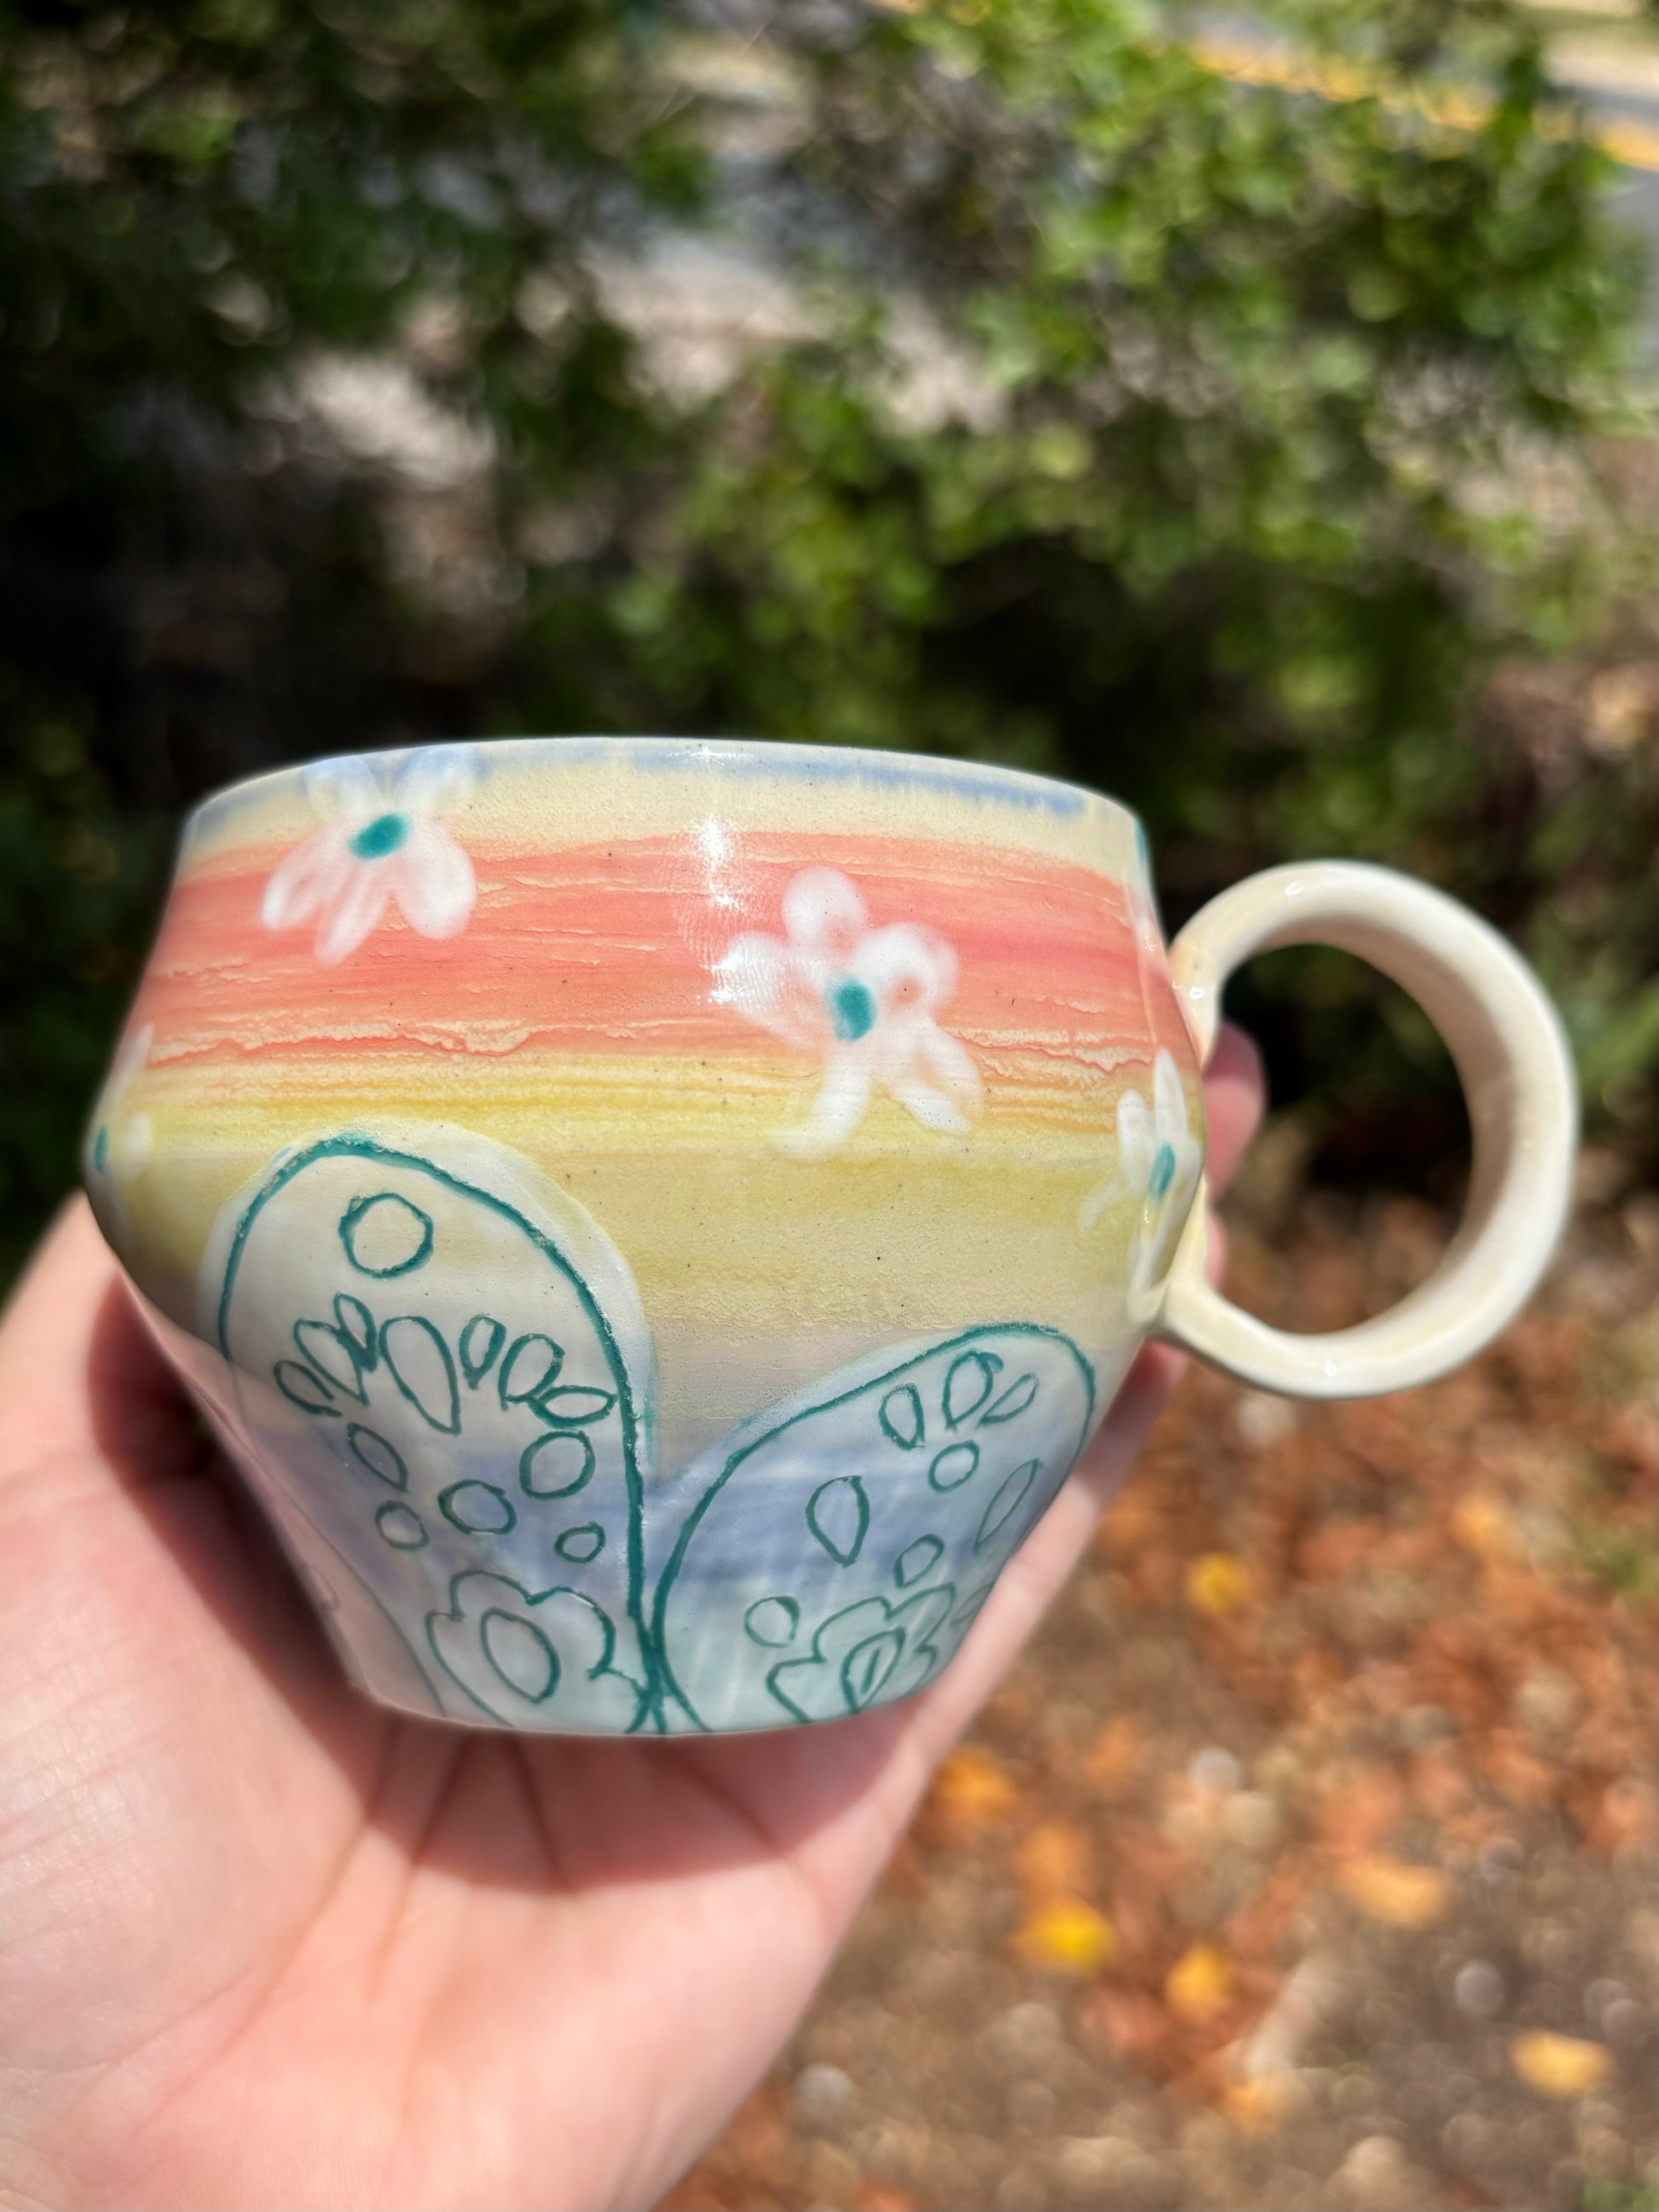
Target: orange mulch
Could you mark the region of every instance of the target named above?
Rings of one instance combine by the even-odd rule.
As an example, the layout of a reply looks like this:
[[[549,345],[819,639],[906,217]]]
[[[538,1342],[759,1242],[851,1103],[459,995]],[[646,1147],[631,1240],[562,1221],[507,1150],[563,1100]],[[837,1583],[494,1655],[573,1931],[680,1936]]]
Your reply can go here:
[[[702,2160],[670,2194],[665,2212],[928,2212],[957,2207],[1237,2207],[1427,2212],[1440,2205],[1627,2212],[1659,2204],[1653,2178],[1659,1915],[1655,1912],[1655,1209],[1645,1197],[1577,1231],[1547,1291],[1498,1346],[1455,1376],[1393,1399],[1322,1408],[1289,1405],[1194,1369],[1036,1643],[944,1770],[790,2051]],[[1232,1269],[1239,1295],[1286,1326],[1338,1327],[1388,1302],[1431,1263],[1444,1224],[1407,1200],[1360,1211],[1317,1198],[1278,1249],[1238,1227]]]

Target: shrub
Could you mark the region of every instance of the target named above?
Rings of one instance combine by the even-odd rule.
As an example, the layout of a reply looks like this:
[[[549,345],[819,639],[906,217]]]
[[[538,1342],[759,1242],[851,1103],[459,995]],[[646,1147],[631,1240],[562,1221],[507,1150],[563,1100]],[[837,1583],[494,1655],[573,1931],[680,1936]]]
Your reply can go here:
[[[1363,4],[1280,15],[1241,64],[1129,0],[957,0],[915,14],[814,7],[744,43],[724,19],[566,0],[216,0],[112,8],[0,0],[0,531],[9,588],[0,603],[0,957],[9,1103],[0,1113],[0,1204],[15,1252],[70,1172],[76,1121],[143,948],[175,807],[228,776],[317,751],[511,727],[708,729],[953,751],[1055,770],[1115,789],[1146,817],[1174,918],[1245,867],[1318,850],[1387,858],[1457,890],[1528,944],[1566,1004],[1595,1113],[1639,1127],[1656,1026],[1645,864],[1651,804],[1641,749],[1609,738],[1560,673],[1641,566],[1608,483],[1626,420],[1635,270],[1601,207],[1607,166],[1549,89],[1533,31],[1505,7]],[[1432,1054],[1406,1014],[1383,1032],[1343,963],[1309,957],[1291,999],[1265,963],[1252,1000],[1284,1073],[1318,1062],[1329,1109],[1389,1100]],[[719,240],[771,289],[770,337],[677,369],[639,273],[690,234]],[[1642,725],[1615,638],[1608,729]],[[358,378],[356,433],[328,396]],[[404,421],[404,465],[374,442]]]

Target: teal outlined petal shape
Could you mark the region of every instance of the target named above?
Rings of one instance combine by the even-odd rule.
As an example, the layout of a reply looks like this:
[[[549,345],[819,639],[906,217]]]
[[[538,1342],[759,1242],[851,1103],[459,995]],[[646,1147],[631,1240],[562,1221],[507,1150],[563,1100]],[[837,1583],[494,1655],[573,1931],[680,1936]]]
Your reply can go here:
[[[870,1522],[870,1504],[864,1485],[857,1475],[836,1476],[819,1486],[807,1500],[805,1516],[806,1525],[815,1540],[839,1566],[850,1566],[859,1557]]]
[[[653,1370],[650,1339],[627,1264],[583,1208],[514,1153],[451,1127],[385,1123],[281,1155],[222,1215],[202,1283],[206,1319],[230,1367],[237,1416],[267,1504],[289,1541],[337,1594],[329,1626],[360,1680],[391,1702],[477,1723],[576,1732],[659,1726],[661,1698],[647,1625],[642,1502]],[[453,1591],[468,1575],[498,1577],[522,1593],[566,1592],[550,1616],[534,1596],[484,1631],[475,1607],[455,1626]],[[604,1668],[566,1647],[601,1618],[615,1648]],[[538,1638],[550,1638],[557,1667],[543,1664]]]
[[[635,1727],[647,1705],[644,1686],[616,1666],[617,1625],[591,1597],[567,1585],[532,1593],[510,1577],[474,1571],[453,1578],[446,1610],[432,1612],[425,1625],[426,1641],[440,1668],[475,1707],[477,1714],[504,1726],[554,1726],[562,1701],[580,1709],[583,1731],[623,1734]]]
[[[653,1618],[672,1723],[732,1730],[839,1717],[911,1693],[945,1664],[969,1623],[953,1620],[957,1590],[988,1585],[1049,1503],[1092,1427],[1096,1407],[1094,1374],[1078,1348],[1058,1332],[1035,1325],[1003,1324],[860,1360],[746,1423],[677,1477],[676,1488],[694,1499],[658,1572]],[[796,1629],[782,1657],[755,1633],[754,1622],[777,1623],[787,1601]]]

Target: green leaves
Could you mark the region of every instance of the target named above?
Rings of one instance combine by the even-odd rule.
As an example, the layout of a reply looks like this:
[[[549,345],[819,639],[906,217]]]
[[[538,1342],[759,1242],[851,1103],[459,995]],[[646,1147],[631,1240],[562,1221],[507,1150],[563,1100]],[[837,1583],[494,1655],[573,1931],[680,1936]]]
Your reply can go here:
[[[1314,849],[1371,853],[1425,870],[1526,935],[1598,1036],[1619,1035],[1652,951],[1632,882],[1650,808],[1629,756],[1583,744],[1547,792],[1521,726],[1470,719],[1489,672],[1582,645],[1613,586],[1645,589],[1597,470],[1606,431],[1629,426],[1637,258],[1601,201],[1610,167],[1547,82],[1533,24],[1512,9],[1274,0],[1247,45],[1194,38],[1132,0],[969,0],[863,15],[825,46],[786,9],[758,46],[682,41],[673,15],[585,0],[213,0],[70,11],[0,2],[0,549],[21,585],[0,597],[0,696],[21,757],[52,727],[81,731],[86,773],[64,785],[24,769],[3,794],[24,848],[67,807],[91,841],[118,845],[112,944],[137,943],[156,894],[162,811],[212,784],[305,752],[468,729],[697,728],[963,754],[1071,774],[1134,803],[1176,870],[1172,919],[1245,866]],[[121,983],[84,984],[70,917],[0,939],[0,977],[44,1038],[27,1061],[52,1127],[70,1124]],[[392,364],[477,460],[466,481],[410,492],[394,460],[344,449],[295,395],[319,361]],[[695,295],[684,327],[646,281],[626,313],[602,276],[684,233],[760,260],[791,305],[758,334]],[[1566,859],[1534,830],[1561,809],[1603,825]]]

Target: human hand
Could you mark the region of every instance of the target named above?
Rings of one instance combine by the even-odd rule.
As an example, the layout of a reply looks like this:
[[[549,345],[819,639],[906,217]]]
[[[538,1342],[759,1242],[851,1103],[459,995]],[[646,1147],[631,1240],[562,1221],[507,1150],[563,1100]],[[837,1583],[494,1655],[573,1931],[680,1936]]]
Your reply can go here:
[[[1160,1346],[1142,1352],[1084,1462],[1003,1577],[954,1664],[922,1696],[821,1728],[746,1737],[604,1741],[463,1730],[376,1708],[345,1686],[301,1593],[151,1343],[82,1201],[47,1239],[0,1333],[0,2202],[21,2206],[591,2208],[652,2203],[716,2131],[783,2044],[942,1756],[1000,1678],[1075,1561],[1181,1364]],[[1230,1174],[1261,1109],[1254,1049],[1227,1030],[1206,1076],[1212,1188]]]

